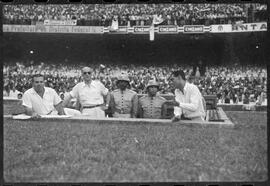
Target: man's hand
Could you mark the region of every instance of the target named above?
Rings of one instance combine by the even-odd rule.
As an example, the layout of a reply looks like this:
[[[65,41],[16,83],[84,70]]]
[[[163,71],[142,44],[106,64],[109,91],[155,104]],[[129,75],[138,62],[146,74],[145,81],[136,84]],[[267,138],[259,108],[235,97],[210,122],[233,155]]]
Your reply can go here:
[[[181,120],[181,116],[175,116],[170,120],[173,122],[177,122]]]
[[[66,115],[64,111],[64,110],[60,112],[58,112],[58,115]]]
[[[173,105],[174,106],[180,106],[180,103],[174,100],[172,101]]]
[[[100,106],[100,108],[104,111],[108,109],[108,105],[104,105]]]

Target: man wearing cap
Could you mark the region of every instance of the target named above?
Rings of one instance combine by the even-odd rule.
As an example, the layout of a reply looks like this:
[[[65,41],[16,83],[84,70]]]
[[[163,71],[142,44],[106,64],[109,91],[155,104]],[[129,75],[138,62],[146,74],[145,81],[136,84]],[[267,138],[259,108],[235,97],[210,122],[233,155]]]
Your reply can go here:
[[[175,101],[173,102],[174,108],[174,117],[171,121],[177,121],[181,119],[181,117],[189,120],[200,121],[204,121],[205,115],[205,110],[203,104],[203,99],[201,94],[197,86],[193,84],[188,83],[186,80],[185,73],[181,70],[177,70],[179,71],[174,71],[171,76],[171,79],[176,89],[175,90]]]
[[[9,97],[16,98],[17,98],[19,93],[21,93],[16,89],[15,85],[12,85],[9,93]]]
[[[118,79],[117,80],[116,84],[118,88],[111,93],[110,106],[111,109],[113,114],[113,117],[118,118],[136,118],[137,114],[138,102],[138,97],[136,92],[129,89],[128,90],[129,83],[129,79],[127,75],[122,73]]]
[[[157,93],[159,89],[159,84],[154,80],[149,80],[149,81],[146,87],[147,93],[148,94],[144,96],[139,99],[138,114],[140,118],[148,118],[161,119],[162,117],[162,113],[164,109],[164,104],[166,101],[166,99],[158,95],[157,94]]]
[[[93,70],[89,67],[83,67],[82,72],[83,82],[81,82],[74,86],[73,88],[65,98],[63,102],[64,107],[65,105],[66,107],[72,98],[76,98],[82,108],[80,108],[82,115],[86,115],[95,118],[105,118],[105,110],[108,109],[108,105],[110,97],[109,98],[108,90],[100,81],[96,80],[92,80]]]

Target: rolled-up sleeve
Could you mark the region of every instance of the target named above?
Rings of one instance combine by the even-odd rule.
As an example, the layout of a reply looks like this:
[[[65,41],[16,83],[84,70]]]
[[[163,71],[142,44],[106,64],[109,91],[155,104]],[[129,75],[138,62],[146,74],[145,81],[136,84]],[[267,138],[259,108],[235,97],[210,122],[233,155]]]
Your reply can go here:
[[[27,91],[24,95],[23,93],[22,101],[22,105],[27,107],[32,108],[31,96]]]
[[[106,96],[108,93],[109,92],[107,88],[100,82],[100,89],[103,96]]]
[[[60,97],[56,92],[55,90],[52,90],[52,93],[54,98],[53,102],[54,100],[54,105],[57,105],[62,101]]]
[[[78,96],[78,90],[79,84],[78,84],[74,86],[70,92],[71,97],[72,97],[75,98],[73,97],[77,98]]]

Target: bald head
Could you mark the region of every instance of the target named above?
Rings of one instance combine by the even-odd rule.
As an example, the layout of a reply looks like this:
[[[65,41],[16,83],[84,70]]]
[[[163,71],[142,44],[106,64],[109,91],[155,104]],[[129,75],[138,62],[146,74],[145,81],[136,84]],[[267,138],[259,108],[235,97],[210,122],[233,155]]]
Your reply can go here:
[[[82,73],[87,72],[91,72],[91,74],[93,70],[91,69],[93,68],[87,67],[83,67],[82,69]]]

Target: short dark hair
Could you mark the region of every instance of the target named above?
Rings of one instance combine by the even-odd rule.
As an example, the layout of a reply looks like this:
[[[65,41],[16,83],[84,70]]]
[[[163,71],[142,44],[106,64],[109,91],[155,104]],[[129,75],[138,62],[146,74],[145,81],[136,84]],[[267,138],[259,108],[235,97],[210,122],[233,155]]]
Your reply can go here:
[[[44,75],[39,73],[40,74],[34,74],[32,75],[32,79],[36,77],[44,77]]]
[[[173,71],[172,74],[173,77],[177,77],[182,76],[180,77],[184,80],[186,80],[185,74],[183,70],[176,70],[178,71]]]
[[[40,74],[36,74],[32,75],[32,81],[34,81],[34,78],[39,77],[43,77],[44,79],[44,75]]]

